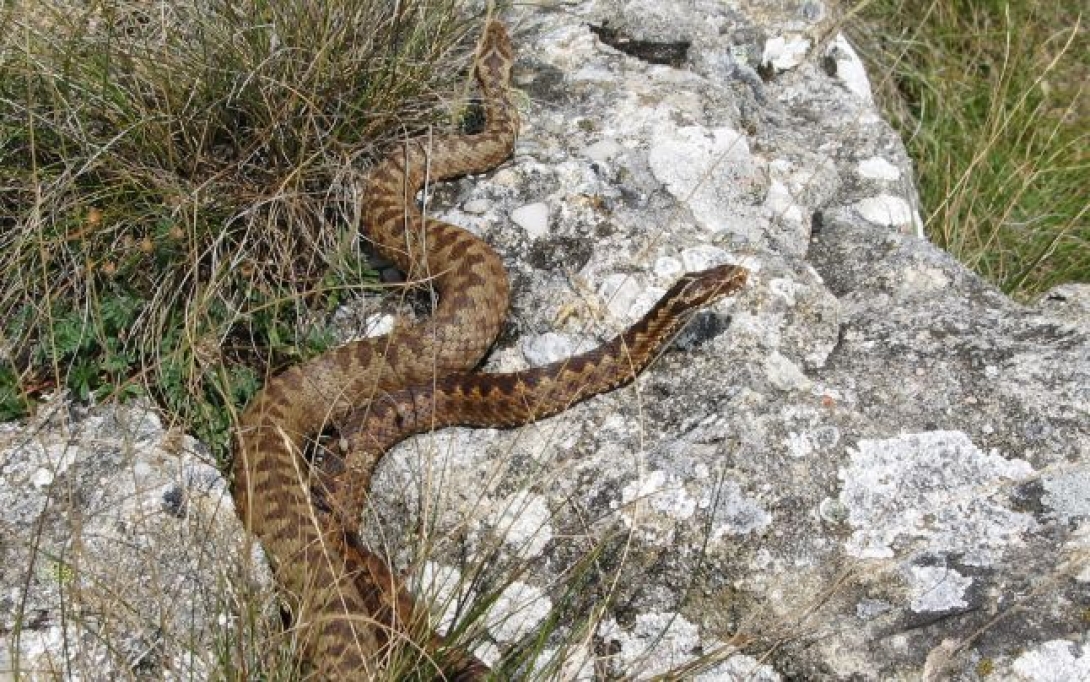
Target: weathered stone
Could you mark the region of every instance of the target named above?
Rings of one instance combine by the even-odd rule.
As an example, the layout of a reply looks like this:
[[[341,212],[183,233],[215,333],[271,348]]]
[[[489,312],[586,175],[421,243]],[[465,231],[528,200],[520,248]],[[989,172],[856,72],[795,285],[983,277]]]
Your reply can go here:
[[[526,6],[516,12],[526,127],[512,162],[464,187],[470,220],[502,253],[516,282],[512,316],[522,336],[502,341],[486,367],[509,368],[555,357],[560,345],[533,339],[606,340],[641,312],[682,271],[739,261],[753,270],[745,291],[705,313],[700,333],[669,349],[634,386],[592,400],[553,418],[512,431],[452,429],[410,440],[389,454],[377,475],[365,532],[429,596],[448,625],[474,599],[485,609],[477,654],[494,663],[519,642],[535,647],[531,666],[545,679],[647,678],[674,669],[688,679],[981,679],[1080,679],[1090,666],[1090,567],[1090,307],[1079,287],[1058,289],[1033,308],[1017,305],[920,237],[911,166],[897,137],[876,114],[858,59],[818,3],[600,1],[549,12]],[[8,427],[0,468],[5,518],[3,628],[22,627],[15,647],[23,666],[74,665],[158,678],[211,672],[218,617],[234,628],[236,576],[241,535],[212,544],[186,522],[211,503],[191,492],[187,448],[163,450],[157,430],[74,429],[71,449],[63,421]],[[649,64],[601,45],[585,25],[609,19],[650,40],[691,40],[685,68]],[[128,628],[122,635],[90,619],[61,620],[72,583],[127,597],[105,606]],[[766,82],[756,74],[767,36],[831,36]],[[498,218],[535,202],[548,208],[548,240]],[[233,516],[220,483],[207,483],[221,506],[200,528],[228,527]],[[136,547],[144,569],[130,568],[108,545]],[[128,408],[96,408],[84,421],[133,412]],[[41,572],[53,556],[76,572]],[[109,566],[86,570],[89,546]],[[149,494],[135,492],[147,475],[157,482]]]

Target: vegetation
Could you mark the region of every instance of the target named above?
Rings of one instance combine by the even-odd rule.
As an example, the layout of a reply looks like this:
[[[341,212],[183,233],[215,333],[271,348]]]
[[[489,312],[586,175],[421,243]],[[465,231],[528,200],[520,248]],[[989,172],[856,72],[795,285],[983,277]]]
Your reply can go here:
[[[174,3],[14,0],[0,8],[0,263],[6,278],[0,293],[0,421],[23,415],[41,395],[64,388],[83,400],[149,395],[219,454],[226,452],[230,424],[269,372],[321,352],[332,342],[319,318],[370,280],[356,240],[358,176],[369,155],[400,132],[423,128],[457,99],[477,30],[457,0],[280,0],[184,0]],[[915,159],[932,237],[1009,292],[1028,298],[1063,280],[1090,280],[1090,236],[1087,232],[1087,39],[1075,10],[1029,2],[874,0],[860,3],[854,14],[890,118],[902,129]],[[591,594],[580,581],[624,554],[622,539],[609,538],[580,559],[543,634],[506,657],[504,672],[516,675],[543,656],[554,620],[603,606],[613,595]],[[223,642],[225,678],[235,665],[269,667],[268,618],[245,612],[254,642]],[[475,622],[498,595],[489,593],[471,606],[467,621]]]
[[[82,399],[149,394],[222,455],[233,414],[256,390],[264,373],[322,351],[331,340],[312,321],[314,311],[328,310],[369,277],[356,241],[358,178],[369,153],[402,131],[425,126],[462,85],[476,28],[454,0],[283,2],[206,0],[162,4],[123,0],[107,3],[28,0],[0,9],[0,266],[6,275],[0,301],[0,420],[19,416],[42,394],[63,387]]]
[[[1090,41],[1078,3],[983,0],[944,2],[936,0],[865,0],[853,8],[854,39],[863,47],[888,118],[901,130],[916,166],[929,237],[1008,293],[1027,300],[1057,284],[1070,281],[1090,281],[1090,200],[1090,103],[1086,85],[1090,80]]]

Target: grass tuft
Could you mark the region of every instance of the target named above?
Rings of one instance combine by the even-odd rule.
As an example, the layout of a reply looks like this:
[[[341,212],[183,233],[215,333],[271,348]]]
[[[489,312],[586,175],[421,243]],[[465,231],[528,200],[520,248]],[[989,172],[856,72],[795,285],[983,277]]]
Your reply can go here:
[[[370,277],[356,240],[358,180],[368,156],[395,136],[432,123],[464,82],[476,29],[456,0],[331,0],[327,2],[240,0],[72,2],[68,0],[27,0],[6,4],[0,15],[0,266],[9,275],[0,295],[0,382],[0,420],[21,416],[44,393],[64,387],[83,400],[148,393],[223,455],[233,412],[252,396],[266,373],[321,351],[331,340],[314,325],[314,313],[329,310]]]
[[[1090,81],[1090,45],[1084,17],[1072,3],[1003,2],[982,0],[949,3],[936,0],[869,0],[855,6],[853,34],[878,75],[877,90],[888,117],[905,137],[909,152],[917,164],[917,178],[928,217],[926,226],[930,238],[1005,291],[1019,299],[1031,299],[1059,283],[1090,280],[1090,226],[1087,189],[1090,185],[1090,111],[1086,83]]]

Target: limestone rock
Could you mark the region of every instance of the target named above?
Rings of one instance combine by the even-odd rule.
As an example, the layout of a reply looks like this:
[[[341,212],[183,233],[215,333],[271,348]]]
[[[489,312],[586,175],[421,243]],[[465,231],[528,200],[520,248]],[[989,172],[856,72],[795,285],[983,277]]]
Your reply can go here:
[[[646,679],[670,669],[696,680],[785,679],[1076,679],[1087,676],[1090,536],[1090,325],[1079,289],[1060,290],[1033,308],[1017,305],[921,237],[911,165],[898,138],[877,115],[856,56],[821,3],[590,0],[555,11],[525,6],[512,11],[525,127],[513,159],[490,175],[458,182],[449,215],[487,237],[508,263],[514,287],[511,335],[501,341],[485,368],[508,369],[610,338],[650,304],[680,272],[735,261],[752,269],[749,285],[736,297],[716,305],[633,386],[586,402],[554,418],[513,431],[450,429],[404,442],[387,456],[376,479],[366,533],[434,604],[446,624],[465,616],[467,599],[484,609],[476,652],[493,663],[523,644],[523,676],[544,679]],[[234,600],[241,534],[212,546],[188,524],[227,528],[233,515],[219,483],[182,451],[164,451],[155,430],[112,431],[65,455],[63,425],[8,426],[0,468],[5,515],[3,622],[24,665],[102,665],[123,675],[171,677],[175,670],[209,671],[221,616],[231,628],[239,608]],[[586,25],[607,21],[646,40],[690,40],[689,61],[679,68],[649,64],[600,43]],[[127,625],[124,633],[101,626],[88,608],[74,621],[63,619],[73,583],[124,597],[106,610]],[[786,69],[762,69],[767,40],[780,35],[812,41]],[[533,204],[548,220],[528,233],[504,217]],[[191,499],[191,481],[217,493],[178,510],[165,499]],[[110,543],[129,543],[142,565],[106,552]],[[85,420],[130,413],[127,408],[96,408]]]

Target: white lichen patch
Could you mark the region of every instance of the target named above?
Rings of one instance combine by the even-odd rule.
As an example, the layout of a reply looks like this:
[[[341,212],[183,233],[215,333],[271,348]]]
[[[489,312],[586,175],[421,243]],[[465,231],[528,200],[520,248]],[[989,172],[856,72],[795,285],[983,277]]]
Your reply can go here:
[[[757,211],[741,210],[738,204],[755,195],[764,196],[766,182],[758,171],[758,164],[751,153],[747,138],[734,130],[725,127],[711,129],[695,126],[676,128],[665,124],[656,131],[648,159],[653,174],[673,196],[690,208],[698,224],[712,233],[728,233],[741,236],[753,234],[758,230],[757,221],[762,222]]]
[[[885,440],[861,440],[848,465],[838,473],[844,484],[839,498],[849,511],[849,522],[855,530],[847,543],[848,553],[860,558],[888,558],[904,551],[959,555],[959,560],[970,565],[990,565],[1006,547],[1017,544],[1020,535],[1036,526],[1032,517],[1003,505],[1003,487],[1033,475],[1033,468],[1022,460],[1008,460],[995,453],[983,453],[961,432],[934,431],[901,436]]]
[[[595,663],[597,659],[593,651],[587,644],[578,641],[560,649],[549,647],[544,647],[534,660],[532,675],[527,676],[528,679],[554,680],[561,680],[573,682],[592,682],[597,679],[595,675]]]
[[[510,495],[495,507],[490,517],[489,522],[503,538],[504,544],[514,548],[520,556],[531,557],[539,555],[554,536],[551,522],[552,514],[544,497],[523,490]]]
[[[684,249],[681,253],[682,262],[685,270],[689,272],[701,271],[727,263],[736,262],[734,258],[726,251],[721,248],[710,245],[700,245]]]
[[[771,351],[766,359],[764,369],[771,384],[777,389],[785,391],[807,391],[813,383],[796,364],[777,351]]]
[[[627,526],[636,530],[644,541],[653,544],[667,544],[672,541],[675,525],[692,520],[700,510],[710,512],[709,540],[713,543],[722,542],[724,538],[762,531],[772,523],[772,516],[754,500],[746,495],[735,481],[725,481],[717,489],[707,488],[708,472],[704,469],[696,475],[695,488],[703,492],[696,498],[686,486],[686,481],[682,476],[656,468],[622,488],[621,517]]]
[[[656,515],[663,516],[676,521],[683,521],[692,517],[697,508],[697,501],[688,494],[681,479],[660,469],[656,469],[649,472],[623,488],[622,492],[623,518],[631,525],[638,525],[640,518],[650,511]]]
[[[860,161],[857,167],[857,172],[860,177],[867,179],[889,181],[895,181],[900,178],[901,172],[899,168],[883,158],[875,156]]]
[[[717,496],[717,505],[713,512],[710,538],[711,542],[718,542],[729,536],[745,535],[752,532],[761,532],[772,523],[772,515],[763,508],[753,499],[745,495],[739,484],[733,481],[726,481]],[[711,500],[705,500],[703,504],[710,504]]]
[[[884,193],[873,197],[869,197],[856,203],[854,207],[861,217],[874,224],[887,227],[902,227],[915,224],[915,213],[907,201],[901,197]]]
[[[1090,520],[1090,466],[1085,465],[1075,468],[1054,472],[1049,472],[1042,476],[1041,482],[1045,492],[1041,501],[1052,510],[1052,515],[1065,522],[1080,518]]]
[[[461,605],[469,592],[469,584],[458,569],[431,561],[425,561],[409,585],[411,592],[418,598],[429,604],[441,613],[437,625],[437,631],[446,633],[454,624],[455,618],[461,615]]]
[[[698,627],[679,614],[663,612],[649,612],[637,615],[632,628],[625,628],[612,619],[604,620],[599,629],[599,636],[617,652],[608,659],[609,670],[625,674],[636,680],[649,680],[676,670],[698,659],[701,652],[720,651],[726,647],[723,642],[702,640]],[[772,668],[751,657],[734,653],[720,663],[689,678],[702,682],[731,682],[744,680],[762,682],[773,682],[781,679]]]
[[[676,258],[669,256],[663,256],[656,259],[654,266],[654,275],[661,281],[672,281],[678,278],[685,270],[684,266],[681,261]]]
[[[908,570],[907,581],[911,595],[910,608],[916,612],[944,612],[967,607],[966,592],[972,585],[972,579],[964,576],[953,569],[941,566],[911,566]]]
[[[788,433],[784,443],[789,455],[796,458],[804,458],[821,451],[827,451],[838,443],[840,439],[840,432],[835,426],[825,426],[809,430],[797,432],[793,431]]]
[[[1011,670],[1017,680],[1028,682],[1063,682],[1079,680],[1090,680],[1090,648],[1086,643],[1080,644],[1063,640],[1050,640],[1024,653],[1013,662]]]
[[[487,617],[487,629],[500,642],[514,642],[538,630],[541,624],[548,616],[552,608],[551,600],[541,589],[524,582],[514,581],[504,589],[493,604]]]
[[[951,279],[939,268],[923,266],[905,268],[901,278],[897,285],[903,296],[927,296],[934,292],[948,288]]]
[[[774,278],[768,281],[768,287],[770,292],[785,302],[788,307],[795,307],[798,295],[806,292],[808,287],[804,284],[795,280],[784,278]]]

